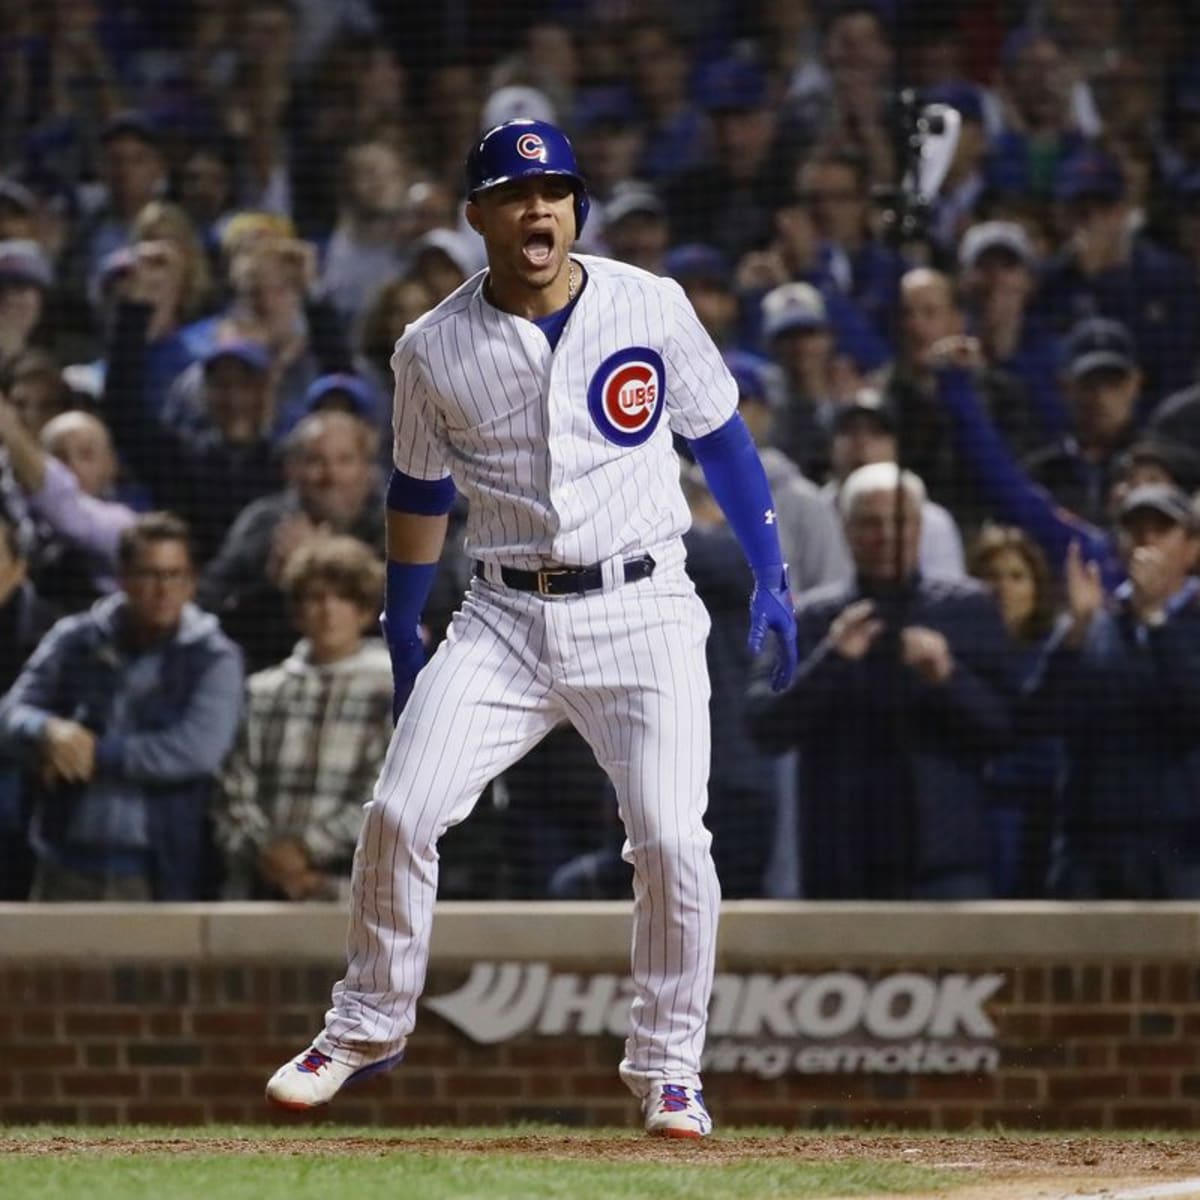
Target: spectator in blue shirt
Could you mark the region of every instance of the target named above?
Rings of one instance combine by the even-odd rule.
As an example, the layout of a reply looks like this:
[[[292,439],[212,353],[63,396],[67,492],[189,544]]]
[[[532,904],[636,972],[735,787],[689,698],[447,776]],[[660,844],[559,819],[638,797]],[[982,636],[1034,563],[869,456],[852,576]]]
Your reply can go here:
[[[37,900],[198,900],[213,889],[208,820],[214,777],[234,741],[243,694],[241,656],[212,618],[191,605],[195,584],[186,526],[169,514],[146,514],[122,536],[120,554],[121,591],[80,614],[63,619],[47,634],[0,707],[0,734],[39,778],[32,826],[37,865],[31,896]]]

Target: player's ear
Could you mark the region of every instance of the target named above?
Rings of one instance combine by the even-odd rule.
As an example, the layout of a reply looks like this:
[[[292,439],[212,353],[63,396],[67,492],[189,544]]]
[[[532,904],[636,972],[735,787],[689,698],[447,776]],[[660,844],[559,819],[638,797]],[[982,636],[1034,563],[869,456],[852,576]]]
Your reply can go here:
[[[468,223],[474,231],[482,236],[483,231],[481,225],[479,207],[477,203],[472,200],[468,200],[465,207],[465,215]]]

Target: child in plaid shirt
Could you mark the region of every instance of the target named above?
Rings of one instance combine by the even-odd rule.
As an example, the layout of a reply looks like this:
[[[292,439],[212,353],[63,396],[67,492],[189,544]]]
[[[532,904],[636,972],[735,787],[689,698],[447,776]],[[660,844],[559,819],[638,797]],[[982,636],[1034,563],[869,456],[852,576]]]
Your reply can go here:
[[[288,660],[248,677],[245,712],[237,744],[225,770],[216,823],[226,867],[226,899],[334,899],[348,895],[350,867],[363,812],[386,753],[392,730],[392,681],[390,659],[381,641],[364,636],[376,623],[382,600],[383,567],[363,543],[350,537],[323,537],[304,543],[288,560],[283,580],[295,624],[302,637]]]

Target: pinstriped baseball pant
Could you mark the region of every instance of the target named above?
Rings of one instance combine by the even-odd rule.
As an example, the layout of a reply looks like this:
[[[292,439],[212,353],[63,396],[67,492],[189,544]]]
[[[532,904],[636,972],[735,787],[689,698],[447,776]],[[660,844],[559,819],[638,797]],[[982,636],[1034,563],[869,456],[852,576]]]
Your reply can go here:
[[[368,1061],[394,1052],[412,1030],[425,977],[438,867],[436,844],[443,831],[467,817],[489,781],[524,755],[564,717],[579,730],[614,783],[626,833],[625,856],[634,868],[633,1001],[621,1077],[639,1095],[655,1080],[697,1086],[712,979],[720,894],[703,819],[710,754],[709,682],[703,653],[710,620],[681,565],[656,572],[653,578],[582,596],[549,600],[475,579],[443,643],[421,674],[398,724],[366,815],[354,861],[347,973],[337,985],[318,1048],[347,1059]]]

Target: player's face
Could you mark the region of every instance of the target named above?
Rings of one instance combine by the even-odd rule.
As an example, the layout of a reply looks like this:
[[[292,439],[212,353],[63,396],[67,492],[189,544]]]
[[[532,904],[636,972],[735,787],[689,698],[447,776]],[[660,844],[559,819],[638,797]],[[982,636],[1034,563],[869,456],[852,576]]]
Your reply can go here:
[[[504,183],[479,195],[477,200],[468,204],[467,217],[485,241],[490,269],[497,274],[518,281],[527,288],[540,291],[554,283],[566,268],[568,250],[575,237],[574,194],[570,179],[548,175]]]

